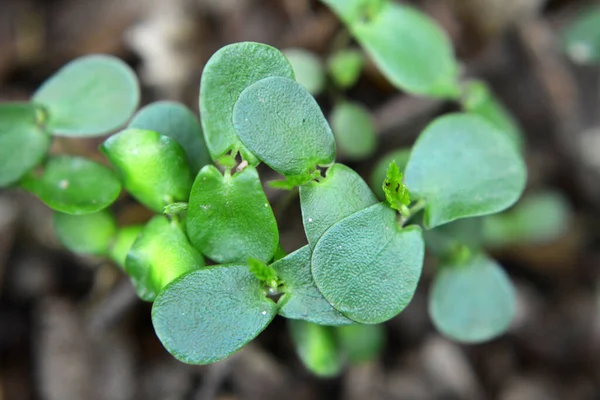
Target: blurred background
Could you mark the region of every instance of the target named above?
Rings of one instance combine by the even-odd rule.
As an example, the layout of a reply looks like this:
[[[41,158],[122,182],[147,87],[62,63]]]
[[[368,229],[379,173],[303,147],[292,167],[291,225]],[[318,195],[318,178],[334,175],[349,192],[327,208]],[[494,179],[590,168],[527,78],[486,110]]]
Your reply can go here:
[[[106,260],[76,256],[63,249],[54,236],[50,210],[32,196],[18,190],[0,192],[0,400],[41,399],[55,400],[202,399],[494,399],[513,400],[600,399],[600,65],[583,65],[578,53],[560,46],[561,32],[595,2],[574,0],[407,0],[438,21],[450,35],[466,76],[485,79],[520,123],[526,138],[526,158],[529,169],[528,193],[549,189],[562,199],[558,230],[544,241],[505,243],[490,250],[510,274],[518,292],[518,315],[507,334],[483,345],[462,345],[444,338],[433,328],[427,313],[427,297],[433,268],[427,264],[415,299],[401,315],[385,324],[386,343],[378,358],[347,368],[339,378],[321,379],[310,374],[298,360],[283,320],[278,317],[257,340],[229,359],[210,366],[187,366],[170,357],[156,338],[150,320],[150,305],[138,300],[128,279]],[[197,113],[199,82],[204,63],[221,46],[238,41],[260,41],[281,49],[300,48],[313,52],[322,60],[352,40],[338,19],[323,5],[314,0],[0,0],[0,101],[27,100],[43,80],[72,58],[91,53],[113,53],[133,66],[141,79],[143,104],[160,99],[180,100]],[[360,163],[342,159],[368,179],[376,162],[390,150],[408,145],[434,116],[457,109],[453,104],[405,95],[393,88],[368,60],[357,83],[345,95],[367,107],[374,121],[378,151]],[[297,201],[273,190],[269,191],[278,218],[284,249],[290,252],[305,243]],[[97,157],[98,140],[56,139],[52,150]],[[124,197],[116,206],[121,223],[144,221],[151,214]],[[326,91],[317,98],[327,115],[333,103]],[[538,219],[551,218],[544,212]]]

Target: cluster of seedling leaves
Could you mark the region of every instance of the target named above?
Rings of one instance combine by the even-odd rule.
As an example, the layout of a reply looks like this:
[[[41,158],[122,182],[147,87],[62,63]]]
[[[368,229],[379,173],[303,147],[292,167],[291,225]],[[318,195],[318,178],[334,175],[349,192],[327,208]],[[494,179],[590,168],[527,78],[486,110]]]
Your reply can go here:
[[[301,360],[314,372],[325,377],[338,374],[345,362],[360,362],[375,358],[383,344],[381,324],[399,314],[410,303],[419,281],[426,247],[441,260],[430,296],[430,313],[439,331],[462,342],[481,342],[503,333],[515,313],[513,288],[499,265],[483,253],[481,216],[498,213],[514,204],[524,189],[526,177],[518,125],[482,82],[461,83],[448,38],[434,22],[415,9],[383,0],[326,0],[389,80],[406,92],[458,100],[465,111],[441,116],[426,126],[412,149],[390,155],[374,172],[373,190],[353,169],[336,162],[336,141],[347,157],[365,158],[375,150],[374,130],[366,108],[344,100],[338,103],[331,117],[333,131],[308,88],[315,91],[327,81],[300,84],[296,79],[307,79],[301,68],[318,69],[319,59],[306,60],[301,51],[287,52],[294,65],[277,48],[250,42],[231,44],[215,53],[203,70],[200,91],[201,124],[187,108],[172,102],[151,103],[132,117],[140,94],[134,74],[121,62],[108,56],[88,56],[69,63],[39,89],[31,103],[0,105],[0,185],[19,185],[33,193],[54,210],[57,235],[65,246],[78,253],[111,257],[130,277],[141,299],[153,302],[152,319],[156,333],[166,349],[178,359],[190,364],[207,364],[226,358],[256,337],[277,314],[290,319],[290,330]],[[270,185],[298,190],[307,245],[287,255],[281,250],[277,223],[256,167],[261,162],[284,177]],[[47,155],[52,135],[92,137],[114,131],[129,120],[128,126],[107,139],[100,147],[113,169],[79,157]],[[326,62],[334,85],[341,91],[357,80],[365,58],[357,49],[342,49]],[[157,215],[144,225],[118,226],[109,206],[123,189]],[[489,222],[495,235],[511,234],[511,218]],[[524,236],[529,234],[520,214],[516,214]]]

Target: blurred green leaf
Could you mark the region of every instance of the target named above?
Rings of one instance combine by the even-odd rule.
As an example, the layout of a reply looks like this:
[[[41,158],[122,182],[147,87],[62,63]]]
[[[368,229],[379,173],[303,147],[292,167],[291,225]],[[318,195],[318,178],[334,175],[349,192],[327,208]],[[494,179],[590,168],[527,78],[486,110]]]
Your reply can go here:
[[[322,92],[325,86],[325,74],[324,67],[318,56],[313,53],[303,49],[297,48],[283,50],[283,53],[293,67],[295,78],[295,80],[305,88],[311,95],[316,96]]]
[[[5,187],[16,183],[27,173],[42,162],[50,146],[50,137],[41,125],[38,113],[43,112],[30,103],[9,103],[0,105],[0,187]]]
[[[115,236],[117,229],[115,217],[109,210],[103,210],[98,212],[82,215],[74,215],[59,213],[54,213],[54,225],[57,236],[60,242],[68,249],[76,253],[102,256],[107,254],[111,243]]]
[[[269,77],[252,84],[243,91],[235,104],[233,114],[233,122],[242,143],[262,161],[276,171],[286,176],[303,175],[321,165],[331,164],[335,156],[335,140],[330,128],[317,102],[300,84],[290,79],[279,77]]]
[[[48,113],[47,129],[56,135],[67,136],[97,136],[113,131],[125,124],[138,106],[140,95],[139,83],[135,74],[127,64],[117,58],[106,55],[87,55],[72,61],[64,66],[44,83],[33,96],[33,101],[44,106]]]
[[[424,231],[425,242],[428,250],[435,255],[443,259],[451,258],[461,247],[465,246],[472,251],[477,251],[481,249],[484,240],[483,233],[483,224],[484,218],[479,217],[460,219],[447,224],[442,225],[430,230]]]
[[[375,128],[369,111],[359,103],[343,102],[335,104],[330,117],[331,125],[336,141],[337,149],[349,159],[354,160],[361,160],[367,158],[373,154],[377,146],[377,139],[375,135]]]
[[[386,178],[387,171],[391,162],[394,161],[401,171],[404,172],[407,163],[410,155],[411,149],[409,148],[405,148],[401,149],[398,149],[386,154],[378,160],[371,173],[370,186],[371,188],[380,200],[385,200],[385,194],[382,187],[382,184]]]
[[[299,320],[288,320],[288,327],[298,355],[300,359],[307,369],[318,376],[326,378],[335,377],[341,373],[343,366],[343,358],[336,342],[335,332],[333,328]]]
[[[264,262],[270,261],[275,253],[279,239],[277,224],[272,210],[262,188],[258,173],[254,167],[248,166],[243,170],[232,175],[226,172],[224,177],[216,167],[209,165],[202,169],[195,180],[190,197],[187,218],[187,232],[191,242],[206,256],[219,263],[246,263],[250,256]]]
[[[496,213],[509,207],[517,201],[523,191],[526,181],[526,167],[520,153],[506,136],[484,118],[473,114],[455,113],[439,117],[427,126],[415,143],[405,171],[404,181],[414,198],[423,198],[426,202],[424,225],[429,229],[462,218],[479,216]]]
[[[182,362],[190,364],[209,364],[223,359],[234,353],[256,337],[272,320],[276,313],[276,304],[264,296],[261,282],[250,273],[247,266],[218,266],[192,271],[170,283],[157,298],[152,308],[152,321],[157,335],[164,346],[173,356]]]
[[[121,227],[118,229],[110,246],[108,255],[117,264],[124,269],[127,255],[132,246],[144,228],[144,225],[131,225],[129,226]]]
[[[244,158],[252,165],[258,164],[258,160],[242,144],[238,138],[236,130],[233,125],[232,118],[235,103],[244,89],[261,79],[272,76],[279,76],[293,79],[294,75],[292,67],[280,51],[268,45],[251,42],[243,42],[229,45],[222,48],[215,53],[205,65],[201,80],[200,91],[200,107],[201,119],[206,141],[210,154],[215,161],[230,151],[235,153],[239,150]]]
[[[424,245],[420,228],[416,226],[400,228],[396,221],[396,212],[383,203],[379,203],[351,215],[332,226],[319,240],[314,250],[311,263],[314,280],[321,293],[334,308],[355,322],[373,324],[384,322],[399,314],[408,304],[413,297],[422,269],[424,253]]]
[[[596,5],[583,10],[579,15],[562,33],[562,46],[564,50],[574,62],[581,64],[600,64],[600,8]]]
[[[137,129],[126,129],[108,138],[101,147],[102,151],[119,172],[125,189],[140,202],[157,213],[162,213],[166,205],[176,202],[188,200],[192,182],[192,178],[184,151],[180,145],[173,139],[153,131]]]
[[[507,330],[515,314],[515,295],[513,287],[507,275],[497,263],[483,255],[479,255],[462,265],[440,265],[431,289],[429,301],[429,312],[434,324],[439,331],[453,340],[468,343],[477,343],[493,339]]]
[[[128,126],[132,128],[154,131],[171,138],[181,145],[186,154],[191,173],[195,176],[203,166],[212,163],[209,155],[200,123],[194,114],[186,107],[180,103],[168,101],[160,101],[149,104],[137,112]]]
[[[121,190],[121,186],[115,174],[107,168],[99,164],[85,158],[70,156],[52,156],[48,160],[41,175],[30,175],[24,178],[21,184],[25,189],[36,195],[48,206],[54,210],[64,213],[76,215],[92,213],[99,211],[107,207],[115,201]]]
[[[339,87],[343,89],[351,88],[358,80],[365,62],[365,58],[362,52],[356,49],[343,49],[332,54],[327,61],[327,66],[333,82]]]
[[[351,364],[359,364],[375,360],[379,357],[385,346],[385,331],[383,325],[379,324],[374,325],[357,324],[342,326],[335,328],[335,331],[340,348]]]
[[[179,224],[175,222],[170,222],[165,216],[156,216],[149,221],[137,237],[127,254],[125,264],[125,270],[131,278],[139,297],[146,301],[152,301],[166,285],[188,271],[204,267],[204,260],[201,254],[192,247]]]

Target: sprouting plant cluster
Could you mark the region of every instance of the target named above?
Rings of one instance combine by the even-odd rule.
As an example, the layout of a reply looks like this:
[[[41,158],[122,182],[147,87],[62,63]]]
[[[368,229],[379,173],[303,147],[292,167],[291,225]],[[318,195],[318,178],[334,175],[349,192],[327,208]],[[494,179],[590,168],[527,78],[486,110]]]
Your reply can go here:
[[[323,0],[338,14],[362,48],[394,85],[409,93],[457,101],[464,110],[436,118],[423,130],[411,150],[395,153],[375,170],[376,182],[372,189],[352,168],[336,162],[336,140],[351,149],[354,136],[335,135],[314,98],[295,78],[295,70],[282,52],[265,44],[246,42],[227,45],[215,53],[204,68],[200,88],[201,125],[188,108],[173,102],[155,102],[136,112],[140,91],[134,74],[123,62],[108,56],[86,56],[69,63],[40,87],[30,102],[0,105],[0,187],[17,185],[36,195],[55,212],[56,236],[73,252],[111,257],[130,277],[141,300],[153,302],[152,321],[158,338],[173,356],[186,363],[205,364],[224,359],[255,338],[278,315],[291,319],[290,329],[302,359],[314,372],[327,376],[339,372],[343,359],[360,360],[381,347],[381,333],[373,327],[398,315],[410,302],[420,280],[426,246],[440,260],[431,290],[429,312],[439,331],[459,341],[477,342],[493,338],[507,329],[515,312],[513,288],[502,268],[482,251],[482,227],[490,225],[500,239],[515,232],[503,233],[503,219],[475,218],[503,211],[515,203],[525,188],[526,174],[519,128],[483,82],[461,80],[449,40],[434,22],[413,8],[388,1]],[[262,162],[283,177],[269,184],[277,188],[298,190],[307,245],[288,254],[281,249],[277,222],[256,167]],[[52,136],[91,137],[115,131],[126,123],[127,127],[106,139],[100,148],[112,168],[78,156],[48,154]],[[118,226],[109,207],[124,190],[156,215],[144,225]],[[344,89],[357,78],[362,64],[354,49],[343,53],[329,64],[337,86]],[[343,61],[348,60],[359,71],[348,78]],[[338,125],[353,130],[351,109],[348,122]],[[376,338],[370,343],[361,343],[365,337]]]

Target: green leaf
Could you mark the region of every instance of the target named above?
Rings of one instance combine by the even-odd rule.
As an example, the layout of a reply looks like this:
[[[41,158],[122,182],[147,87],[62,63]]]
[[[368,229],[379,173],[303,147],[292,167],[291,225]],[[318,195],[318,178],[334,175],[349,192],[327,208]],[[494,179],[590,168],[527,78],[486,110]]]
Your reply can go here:
[[[481,116],[486,119],[507,136],[515,145],[519,149],[523,149],[524,136],[518,123],[505,106],[499,101],[486,83],[482,81],[472,81],[467,84],[461,101],[464,110]]]
[[[339,87],[343,89],[347,89],[354,85],[358,80],[365,62],[365,58],[362,52],[356,49],[343,49],[332,54],[327,61],[327,67],[334,83]]]
[[[600,7],[596,6],[585,8],[579,15],[563,32],[561,40],[563,49],[573,61],[579,64],[588,64],[592,65],[600,63]]]
[[[382,182],[384,182],[390,164],[394,161],[400,170],[400,171],[404,171],[410,155],[411,149],[409,148],[403,148],[388,153],[379,159],[372,171],[370,182],[370,186],[376,195],[381,200],[385,200],[385,194],[382,187]]]
[[[312,181],[300,187],[300,199],[304,228],[309,244],[313,249],[319,239],[331,226],[354,213],[377,203],[377,199],[362,178],[350,168],[342,164],[335,163],[327,170],[325,178],[320,181]]]
[[[157,298],[152,308],[152,320],[157,335],[164,346],[176,359],[189,364],[209,364],[223,359],[236,352],[261,333],[276,315],[276,304],[264,296],[261,283],[249,271],[247,266],[218,266],[190,272],[169,284]]]
[[[119,172],[125,189],[140,202],[157,213],[162,213],[166,205],[180,201],[187,201],[192,183],[192,178],[183,149],[176,141],[168,137],[152,131],[137,129],[126,129],[108,138],[101,147],[102,151]]]
[[[50,146],[50,137],[41,125],[39,117],[40,110],[30,103],[9,103],[0,105],[0,187],[6,187],[14,184],[43,160]]]
[[[501,132],[483,118],[472,114],[456,113],[439,117],[427,126],[414,145],[404,176],[404,182],[414,197],[424,198],[426,202],[424,223],[427,229],[461,218],[480,216],[499,212],[514,204],[523,191],[526,181],[526,167],[518,151],[510,140]]]
[[[283,50],[283,53],[292,66],[296,81],[304,87],[311,95],[316,96],[322,92],[325,86],[325,74],[324,67],[318,56],[313,53],[303,49],[297,48]]]
[[[30,175],[24,178],[21,184],[25,189],[36,195],[48,206],[56,211],[76,215],[92,213],[99,211],[107,207],[115,201],[121,190],[121,185],[115,174],[107,168],[97,163],[84,158],[71,156],[52,156],[48,160],[41,175]]]
[[[128,252],[144,228],[144,225],[132,225],[119,228],[109,248],[109,257],[117,264],[124,269]]]
[[[455,98],[459,96],[458,77],[458,66],[453,54],[452,44],[446,34],[433,19],[411,7],[390,1],[340,0],[321,0],[331,7],[346,24],[356,39],[390,82],[398,88],[414,94],[446,98]]]
[[[201,120],[210,154],[215,161],[230,151],[235,153],[239,150],[244,158],[253,166],[258,162],[252,153],[247,150],[238,139],[232,120],[234,105],[243,90],[255,82],[270,76],[280,76],[293,79],[294,75],[292,67],[280,51],[268,45],[250,42],[243,42],[229,45],[222,48],[213,55],[207,63],[202,74],[200,90],[200,106]]]
[[[460,248],[465,247],[471,251],[479,251],[483,245],[483,224],[484,218],[475,217],[457,220],[424,232],[424,236],[427,249],[437,256],[445,260],[454,257],[457,252],[464,251]]]
[[[506,274],[496,262],[482,255],[472,258],[466,265],[442,265],[436,274],[430,294],[429,303],[429,312],[434,324],[439,331],[453,340],[469,343],[476,343],[489,340],[501,334],[507,330],[515,314],[515,294],[512,286]]]
[[[186,107],[180,103],[168,101],[160,101],[147,105],[136,113],[129,125],[130,128],[135,128],[154,131],[171,138],[181,145],[186,154],[188,163],[191,171],[194,177],[200,169],[211,162],[200,123],[194,114]]]
[[[407,207],[411,202],[410,193],[402,181],[403,175],[395,161],[393,160],[390,164],[384,181],[382,186],[386,199],[386,200],[390,207],[402,213],[408,213]]]
[[[156,216],[147,223],[131,247],[127,255],[125,263],[125,271],[131,278],[139,297],[146,301],[153,301],[162,289],[173,280],[189,271],[204,267],[203,256],[192,247],[181,227],[174,221],[170,222],[165,216]]]
[[[391,319],[402,311],[413,297],[421,272],[424,254],[424,246],[421,231],[416,225],[401,229],[396,222],[396,212],[383,203],[378,204],[353,214],[334,225],[319,240],[314,250],[311,263],[313,277],[318,288],[331,305],[347,317],[359,323],[376,324]]]
[[[138,106],[140,95],[139,83],[135,74],[128,65],[115,57],[104,55],[89,55],[77,59],[67,64],[45,82],[36,92],[33,96],[33,101],[44,106],[48,114],[47,129],[56,135],[67,136],[97,136],[113,131],[125,124]]]
[[[92,213],[84,215],[74,215],[59,213],[54,213],[54,227],[59,241],[68,249],[76,253],[102,256],[107,254],[111,243],[116,234],[117,228],[115,217],[109,210],[103,210],[96,213]]]
[[[273,268],[269,266],[265,263],[252,257],[248,259],[249,269],[252,274],[258,279],[265,284],[269,286],[273,289],[275,289],[279,286],[280,280],[277,274]]]
[[[274,170],[286,176],[295,175],[302,175],[312,170],[318,165],[327,165],[333,162],[335,155],[335,139],[327,122],[314,98],[299,84],[290,79],[279,77],[268,77],[251,85],[243,91],[234,107],[233,122],[240,139],[249,150]]]
[[[340,374],[344,365],[342,355],[338,347],[336,340],[335,332],[333,328],[298,320],[288,320],[288,327],[298,355],[300,359],[307,369],[318,376],[326,378],[334,377]]]
[[[344,325],[354,323],[334,309],[321,294],[314,282],[311,270],[311,251],[309,246],[305,246],[272,264],[272,268],[276,271],[279,277],[284,283],[284,293],[277,303],[280,315],[287,318],[303,320],[323,325]]]
[[[355,364],[365,363],[377,359],[382,352],[385,346],[385,331],[383,325],[379,324],[374,325],[356,324],[351,325],[336,327],[337,339],[340,347],[350,363]]]
[[[514,207],[504,213],[486,217],[483,222],[483,236],[486,244],[495,247],[513,244],[543,244],[551,242],[560,238],[567,232],[572,212],[567,200],[561,193],[554,191],[544,191],[526,196]]]
[[[215,166],[208,165],[202,169],[195,180],[190,197],[187,219],[187,232],[191,242],[206,256],[219,263],[245,263],[251,257],[267,263],[274,255],[278,244],[279,236],[275,217],[262,188],[256,168],[249,166],[232,176],[227,171],[224,177]]]
[[[373,154],[377,146],[377,140],[375,134],[375,128],[369,111],[359,103],[343,102],[335,104],[330,117],[331,125],[336,141],[337,149],[350,160],[361,160],[367,158]]]

